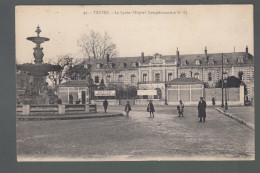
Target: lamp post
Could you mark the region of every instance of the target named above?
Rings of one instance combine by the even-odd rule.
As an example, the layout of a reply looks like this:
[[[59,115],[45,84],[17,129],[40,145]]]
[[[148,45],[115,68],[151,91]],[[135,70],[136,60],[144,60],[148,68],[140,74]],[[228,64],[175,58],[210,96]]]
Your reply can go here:
[[[227,77],[224,78],[225,88],[225,110],[228,110],[227,99],[227,89],[226,91],[227,87]]]
[[[224,108],[224,103],[223,90],[223,83],[224,85],[223,78],[223,73],[224,75],[223,66],[223,53],[222,55],[222,76],[221,77],[222,81],[221,79],[222,85],[222,97],[221,108]]]

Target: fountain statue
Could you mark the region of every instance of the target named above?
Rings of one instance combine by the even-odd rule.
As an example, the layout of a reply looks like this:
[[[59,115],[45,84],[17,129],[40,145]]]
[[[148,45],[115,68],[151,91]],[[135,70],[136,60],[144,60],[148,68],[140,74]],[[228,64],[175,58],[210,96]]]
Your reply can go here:
[[[43,58],[44,54],[42,50],[41,44],[45,42],[45,41],[49,41],[51,39],[45,37],[41,37],[40,34],[41,30],[39,26],[38,25],[36,30],[37,36],[35,37],[28,37],[27,40],[31,41],[36,44],[36,47],[32,48],[34,49],[33,57],[34,55],[34,64],[30,63],[23,64],[15,66],[17,67],[17,77],[16,84],[17,94],[17,98],[21,103],[28,104],[48,104],[46,93],[45,93],[47,89],[46,76],[47,76],[49,71],[57,71],[62,69],[59,65],[53,65],[45,63],[43,63]]]

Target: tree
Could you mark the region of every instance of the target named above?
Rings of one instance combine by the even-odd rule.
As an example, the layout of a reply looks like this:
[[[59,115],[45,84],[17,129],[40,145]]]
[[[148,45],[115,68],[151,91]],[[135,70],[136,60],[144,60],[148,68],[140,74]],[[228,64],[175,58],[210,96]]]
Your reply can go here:
[[[50,60],[49,63],[50,64],[54,65],[52,69],[49,73],[48,79],[49,78],[52,82],[55,87],[56,86],[58,85],[65,80],[66,80],[66,73],[65,73],[70,64],[72,63],[73,59],[71,56],[67,55],[61,55],[60,57],[59,55],[57,61]]]
[[[227,88],[234,87],[240,87],[241,84],[244,84],[240,79],[234,76],[230,76],[227,78],[227,82],[226,86]],[[219,80],[216,84],[216,88],[222,88],[222,80]],[[225,88],[225,83],[224,86]]]
[[[101,58],[105,58],[108,53],[110,57],[116,56],[117,54],[116,46],[111,40],[113,39],[105,32],[103,36],[100,33],[92,31],[91,30],[90,34],[82,34],[79,40],[78,39],[78,44],[82,49],[84,54],[89,58],[97,59]]]
[[[84,67],[84,63],[82,62],[78,64],[77,63],[75,64],[71,64],[68,68],[65,73],[66,79],[73,80],[84,80],[88,78],[86,77],[90,75],[90,71]]]
[[[104,83],[104,79],[102,79],[99,85],[99,90],[104,90],[106,87]]]

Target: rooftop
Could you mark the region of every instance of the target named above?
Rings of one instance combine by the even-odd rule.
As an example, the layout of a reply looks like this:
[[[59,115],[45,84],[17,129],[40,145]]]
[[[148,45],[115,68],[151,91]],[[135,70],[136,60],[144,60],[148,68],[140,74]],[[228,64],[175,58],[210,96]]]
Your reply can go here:
[[[168,84],[173,85],[183,85],[198,84],[202,84],[204,83],[200,80],[196,78],[192,78],[180,77],[181,78],[176,78],[166,83],[166,84],[170,85]]]
[[[67,81],[59,85],[59,87],[84,87],[95,86],[94,84],[90,84],[87,80],[69,80],[71,81]]]

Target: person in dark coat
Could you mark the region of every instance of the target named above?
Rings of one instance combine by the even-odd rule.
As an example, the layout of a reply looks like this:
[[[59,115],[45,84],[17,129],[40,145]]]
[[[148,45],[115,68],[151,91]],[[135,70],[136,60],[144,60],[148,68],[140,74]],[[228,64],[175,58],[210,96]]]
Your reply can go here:
[[[184,107],[184,105],[181,99],[179,102],[180,103],[177,107],[178,113],[179,113],[179,117],[182,116],[183,118]]]
[[[155,110],[153,105],[151,100],[147,106],[147,112],[150,112],[150,117],[152,117],[153,116],[154,118],[154,114]]]
[[[212,97],[212,105],[215,106],[215,99],[216,98]]]
[[[199,102],[198,105],[198,116],[200,119],[199,123],[200,121],[201,123],[203,118],[203,122],[205,122],[206,116],[206,103],[203,99],[203,97],[201,97]]]
[[[129,115],[130,110],[131,112],[131,107],[129,101],[127,101],[127,103],[125,107],[126,116],[128,117]]]
[[[108,103],[107,99],[106,98],[103,103],[105,114],[107,109]]]

